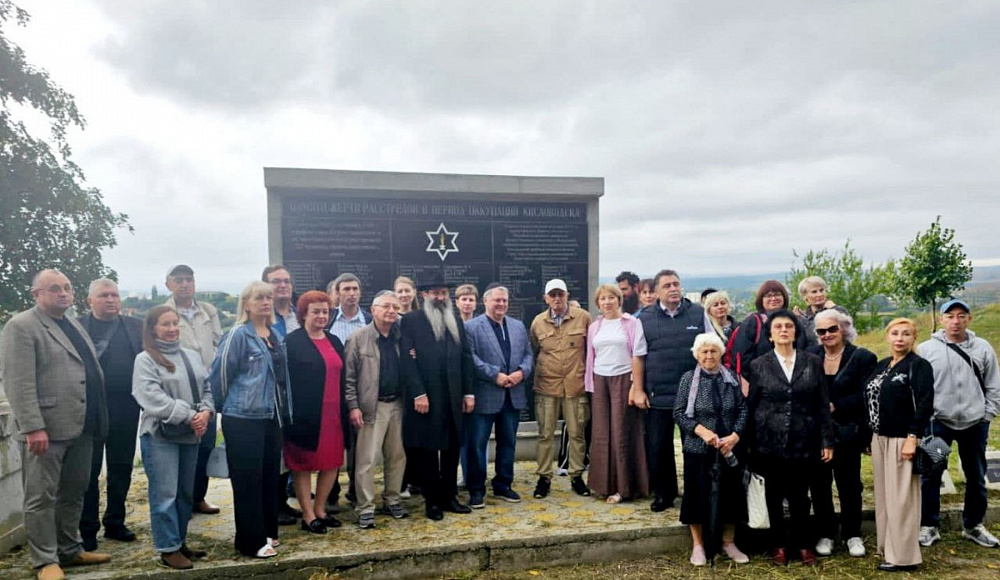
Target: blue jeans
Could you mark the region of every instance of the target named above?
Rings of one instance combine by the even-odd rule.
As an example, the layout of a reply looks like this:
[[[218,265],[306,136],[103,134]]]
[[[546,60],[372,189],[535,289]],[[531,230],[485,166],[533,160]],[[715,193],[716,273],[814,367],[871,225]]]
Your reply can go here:
[[[983,523],[987,507],[987,489],[985,483],[986,464],[985,451],[989,428],[989,422],[981,422],[967,429],[961,430],[953,430],[936,421],[932,423],[934,435],[942,438],[949,445],[956,441],[966,482],[963,512],[963,526],[968,529]],[[936,477],[921,476],[921,526],[929,526],[938,527],[940,518],[940,490],[942,474],[938,473]]]
[[[194,481],[199,446],[195,444],[179,444],[155,437],[147,433],[140,437],[140,448],[144,468],[148,481],[148,498],[154,549],[162,553],[178,551],[185,542],[187,527],[192,514]]]
[[[496,445],[495,464],[496,474],[492,481],[492,489],[497,490],[511,489],[513,478],[516,436],[520,413],[512,405],[508,396],[501,411],[495,414],[480,414],[474,412],[466,417],[466,436],[465,448],[468,467],[466,474],[466,487],[469,492],[485,492],[485,485],[488,445],[490,433],[495,424],[496,434],[495,441]]]

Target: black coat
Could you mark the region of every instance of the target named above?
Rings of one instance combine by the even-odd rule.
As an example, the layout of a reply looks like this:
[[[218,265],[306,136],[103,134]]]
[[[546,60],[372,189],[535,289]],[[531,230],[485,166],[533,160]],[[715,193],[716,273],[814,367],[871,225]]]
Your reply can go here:
[[[325,389],[326,365],[319,351],[304,328],[300,328],[287,335],[285,341],[288,359],[288,369],[293,411],[292,424],[285,427],[284,436],[286,440],[305,450],[314,451],[318,448],[320,428],[323,420],[322,412]],[[343,401],[346,378],[346,365],[343,365],[340,373],[341,426],[345,434],[348,427],[346,420],[346,406]],[[343,363],[344,359],[344,346],[337,337],[327,332],[326,336]]]
[[[460,444],[463,431],[463,397],[473,394],[474,368],[470,346],[460,316],[456,313],[461,344],[456,344],[448,333],[440,343],[435,338],[430,323],[423,311],[413,311],[401,318],[400,372],[404,396],[404,413],[403,436],[405,446],[436,450],[441,450]],[[424,393],[428,396],[429,412],[425,414],[416,413],[413,400]],[[409,355],[411,350],[415,350],[415,358]]]
[[[131,360],[128,370],[127,375],[131,377],[134,364],[134,358],[143,351],[142,340],[142,329],[143,323],[140,319],[130,316],[120,315],[121,327],[124,332],[130,347],[130,356],[123,357]],[[91,335],[94,318],[92,314],[77,317],[77,320],[88,334]],[[105,390],[110,394],[118,394],[131,396],[131,382],[127,386],[127,390],[122,391],[118,393],[111,393],[108,387],[113,385],[108,385],[107,376],[106,377]],[[105,368],[105,375],[109,374]]]
[[[841,357],[837,373],[827,393],[834,408],[832,419],[839,424],[855,424],[867,430],[867,407],[865,399],[865,380],[877,364],[876,354],[847,342]],[[821,344],[806,350],[822,358],[825,352]]]
[[[814,355],[798,349],[790,383],[786,378],[784,372],[776,356],[772,354],[759,357],[751,363],[746,373],[750,386],[748,401],[752,425],[750,432],[754,438],[751,447],[755,454],[786,459],[818,458],[821,448],[834,447],[834,436],[827,391],[824,381],[822,360]]]
[[[732,353],[728,353],[733,361],[729,367],[746,377],[751,361],[773,350],[773,344],[767,335],[766,321],[762,312],[754,312],[745,318],[739,326],[739,331],[733,341]],[[795,348],[801,352],[809,345],[804,332],[799,332],[795,340]]]
[[[864,383],[866,388],[866,402],[870,397],[866,387],[879,375],[888,371],[882,380],[878,403],[879,427],[877,434],[887,437],[904,438],[911,434],[922,436],[930,431],[930,421],[933,415],[934,383],[933,368],[927,360],[912,352],[890,369],[892,358],[888,357],[878,362],[871,375]]]

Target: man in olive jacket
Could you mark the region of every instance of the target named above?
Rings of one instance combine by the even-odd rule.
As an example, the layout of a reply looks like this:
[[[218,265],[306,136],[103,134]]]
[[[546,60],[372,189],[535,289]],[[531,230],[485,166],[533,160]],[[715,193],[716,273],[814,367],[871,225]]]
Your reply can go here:
[[[13,412],[17,438],[21,443],[24,489],[24,524],[31,560],[41,580],[55,580],[64,576],[60,565],[95,564],[110,561],[110,555],[83,551],[78,530],[84,493],[88,487],[94,438],[106,438],[108,423],[102,371],[93,345],[78,322],[64,314],[73,305],[73,289],[67,277],[57,270],[43,270],[33,279],[32,292],[37,306],[15,316],[6,324],[0,337],[0,363],[3,369],[3,387]]]
[[[582,477],[586,452],[585,427],[590,418],[590,399],[585,391],[586,343],[587,331],[591,321],[590,315],[582,309],[569,306],[569,294],[565,281],[555,278],[546,284],[544,298],[549,308],[536,316],[531,324],[529,333],[531,345],[535,355],[535,372],[534,383],[536,416],[539,432],[537,447],[537,481],[533,496],[540,499],[548,495],[558,446],[553,439],[556,424],[561,415],[569,437],[568,452],[571,487],[580,496],[589,496],[590,492]]]

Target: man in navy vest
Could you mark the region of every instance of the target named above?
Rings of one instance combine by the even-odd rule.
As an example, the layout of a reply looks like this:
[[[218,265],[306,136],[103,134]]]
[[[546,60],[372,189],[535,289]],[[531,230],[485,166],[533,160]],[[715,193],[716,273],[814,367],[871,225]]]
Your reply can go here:
[[[647,353],[644,358],[645,370],[645,393],[648,399],[648,411],[646,417],[646,450],[655,498],[651,505],[652,511],[659,512],[671,507],[678,494],[678,488],[673,439],[674,430],[673,409],[680,379],[686,372],[695,368],[696,361],[691,352],[695,337],[704,331],[704,312],[703,307],[684,298],[680,278],[675,270],[663,269],[654,277],[654,288],[658,295],[658,302],[640,311],[639,317],[647,343]]]

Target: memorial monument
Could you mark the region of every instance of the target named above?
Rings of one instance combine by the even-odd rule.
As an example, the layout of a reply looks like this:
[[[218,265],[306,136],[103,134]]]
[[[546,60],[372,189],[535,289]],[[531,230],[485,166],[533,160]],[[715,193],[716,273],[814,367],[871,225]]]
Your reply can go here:
[[[544,283],[551,278],[564,278],[571,294],[586,307],[598,280],[598,204],[603,192],[603,178],[497,176],[274,168],[263,169],[268,200],[269,262],[288,265],[298,290],[321,289],[340,272],[352,272],[361,279],[366,305],[377,290],[387,288],[401,274],[419,281],[436,270],[453,286],[471,282],[482,292],[494,281],[510,288],[510,315],[527,323],[545,308],[543,299]]]

